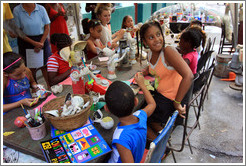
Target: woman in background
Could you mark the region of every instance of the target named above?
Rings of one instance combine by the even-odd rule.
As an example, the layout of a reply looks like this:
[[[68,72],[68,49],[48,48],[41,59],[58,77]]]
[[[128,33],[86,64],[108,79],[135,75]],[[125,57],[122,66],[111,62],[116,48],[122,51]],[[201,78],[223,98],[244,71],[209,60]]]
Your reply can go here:
[[[47,89],[50,89],[47,72],[46,65],[48,58],[52,53],[51,52],[50,46],[48,41],[47,38],[49,32],[49,28],[50,20],[46,11],[44,7],[38,4],[32,3],[22,3],[15,7],[13,11],[15,23],[17,27],[21,29],[25,34],[26,36],[28,36],[23,39],[19,37],[18,38],[18,42],[19,54],[20,54],[26,58],[26,49],[34,49],[34,52],[38,53],[42,48],[43,52],[43,64],[41,68],[42,72],[43,75],[47,85]],[[30,69],[35,80],[36,80],[36,74],[37,68],[30,68]]]
[[[66,21],[67,21],[68,18],[66,14],[66,11],[63,4],[61,3],[47,3],[45,6],[47,12],[49,16],[51,22],[50,27],[50,36],[55,33],[64,33],[68,35],[70,35],[69,34]],[[57,50],[56,46],[55,45],[51,43],[52,54],[53,52],[54,54]]]

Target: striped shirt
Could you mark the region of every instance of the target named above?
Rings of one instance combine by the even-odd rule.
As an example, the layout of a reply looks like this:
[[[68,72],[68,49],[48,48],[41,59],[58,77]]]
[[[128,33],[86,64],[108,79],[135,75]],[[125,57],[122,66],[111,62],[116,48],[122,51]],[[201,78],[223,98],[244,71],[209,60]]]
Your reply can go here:
[[[47,64],[47,71],[50,72],[58,72],[58,75],[63,73],[70,69],[72,67],[69,67],[69,63],[67,61],[63,60],[61,56],[57,53],[59,52],[55,52],[54,54],[49,57]]]

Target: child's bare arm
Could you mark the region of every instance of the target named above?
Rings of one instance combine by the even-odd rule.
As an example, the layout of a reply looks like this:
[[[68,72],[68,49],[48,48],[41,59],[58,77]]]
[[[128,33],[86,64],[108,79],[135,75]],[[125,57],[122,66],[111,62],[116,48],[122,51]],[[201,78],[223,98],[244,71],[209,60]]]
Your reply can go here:
[[[164,49],[164,52],[166,60],[170,66],[173,66],[178,73],[182,76],[182,79],[175,99],[174,106],[179,112],[180,117],[184,117],[183,113],[184,114],[186,113],[186,109],[179,103],[177,102],[181,102],[183,98],[189,89],[192,82],[193,76],[194,78],[193,74],[188,65],[180,55],[175,48],[168,46]]]
[[[147,105],[143,110],[147,113],[147,117],[149,117],[154,111],[156,107],[156,105],[155,101],[152,96],[148,89],[147,88],[144,83],[144,78],[142,73],[140,72],[138,72],[135,76],[135,80],[143,92],[145,99],[147,103]]]
[[[116,143],[116,146],[121,158],[122,163],[134,163],[134,159],[131,151],[123,146],[121,145]]]
[[[115,43],[121,39],[122,38],[123,38],[125,31],[124,29],[120,29],[120,30],[116,32],[116,33],[112,35],[113,42]]]
[[[91,40],[87,40],[87,47],[86,45],[87,49],[88,50],[94,53],[95,54],[97,54],[97,50],[94,44]]]
[[[87,50],[88,50],[94,53],[95,54],[97,54],[97,49],[95,45],[91,40],[87,40]],[[98,46],[98,48],[102,49],[106,47],[104,45],[100,46],[102,45]]]
[[[22,105],[20,104],[25,105],[30,107],[30,104],[36,99],[32,98],[27,98],[23,99],[19,101],[12,103],[8,104],[4,104],[3,107],[3,112],[6,112],[10,110],[21,106]],[[33,104],[33,105],[37,104],[38,100],[36,100]]]
[[[33,77],[31,70],[27,67],[26,68],[26,73],[29,79],[31,88],[34,90],[36,90],[38,88],[37,85],[37,84]]]
[[[57,84],[61,82],[67,78],[68,77],[69,77],[71,70],[71,68],[69,69],[65,72],[59,75],[58,76],[58,72],[48,72],[48,77],[50,86],[56,85]]]

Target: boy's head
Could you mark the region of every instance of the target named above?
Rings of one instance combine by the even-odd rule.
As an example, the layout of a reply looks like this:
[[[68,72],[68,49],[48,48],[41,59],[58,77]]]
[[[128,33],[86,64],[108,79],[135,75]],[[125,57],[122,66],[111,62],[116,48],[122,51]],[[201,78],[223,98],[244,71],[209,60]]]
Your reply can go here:
[[[72,40],[69,35],[68,35],[64,33],[56,33],[52,34],[50,38],[50,42],[55,45],[56,45],[57,49],[60,50],[64,48],[64,47],[71,46],[72,44]]]
[[[116,116],[120,118],[122,117],[129,116],[132,112],[135,104],[134,103],[134,98],[135,98],[134,94],[132,90],[128,85],[123,82],[119,81],[114,81],[109,87],[106,92],[105,97],[106,104],[109,111]]]
[[[193,26],[194,25],[202,27],[202,22],[198,20],[194,20],[190,22],[190,26]]]

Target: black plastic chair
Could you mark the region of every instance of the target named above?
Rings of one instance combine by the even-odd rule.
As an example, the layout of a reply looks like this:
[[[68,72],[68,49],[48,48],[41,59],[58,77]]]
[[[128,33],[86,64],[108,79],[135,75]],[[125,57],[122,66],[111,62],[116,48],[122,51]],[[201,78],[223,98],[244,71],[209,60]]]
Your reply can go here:
[[[183,99],[181,103],[184,104],[186,104],[186,112],[185,117],[186,117],[184,121],[180,122],[179,118],[181,117],[177,117],[176,122],[179,122],[178,124],[176,123],[174,129],[174,131],[176,127],[180,125],[183,127],[183,132],[181,146],[178,148],[176,148],[172,147],[171,141],[168,141],[169,146],[167,147],[170,148],[174,161],[176,164],[176,159],[174,154],[174,150],[175,152],[179,152],[183,151],[186,140],[188,143],[188,145],[190,149],[191,154],[193,154],[193,153],[189,139],[189,135],[187,134],[188,122],[189,116],[190,102],[192,99],[193,93],[193,89],[195,80],[199,78],[199,74],[195,74],[194,77],[193,81],[190,87],[190,88]]]
[[[176,148],[172,147],[171,141],[168,141],[169,147],[172,153],[173,158],[175,163],[176,163],[176,159],[174,153],[174,151],[179,152],[183,151],[186,142],[187,142],[191,153],[192,155],[193,153],[189,139],[189,138],[194,130],[198,125],[200,129],[200,127],[199,120],[203,106],[204,100],[208,92],[208,89],[212,79],[214,69],[215,61],[213,58],[212,64],[208,69],[200,74],[196,74],[193,81],[193,84],[187,93],[185,98],[188,98],[188,103],[186,107],[186,112],[184,124],[182,125],[184,129],[183,132],[182,142],[180,148]],[[195,115],[195,121],[192,126],[188,126],[189,116],[189,112],[191,107],[193,107]]]
[[[200,114],[203,109],[203,104],[205,99],[208,94],[208,90],[210,86],[210,84],[212,80],[214,69],[215,64],[215,60],[214,58],[211,65],[209,68],[199,75],[199,77],[194,83],[193,94],[193,98],[190,102],[190,106],[192,106],[193,107],[196,118],[196,121],[192,128],[196,128],[197,124],[199,127],[200,130],[199,120]]]
[[[200,73],[207,69],[207,67],[209,63],[211,56],[214,51],[208,51],[206,52],[202,55],[201,56],[199,60],[198,61],[197,69],[197,73]]]

